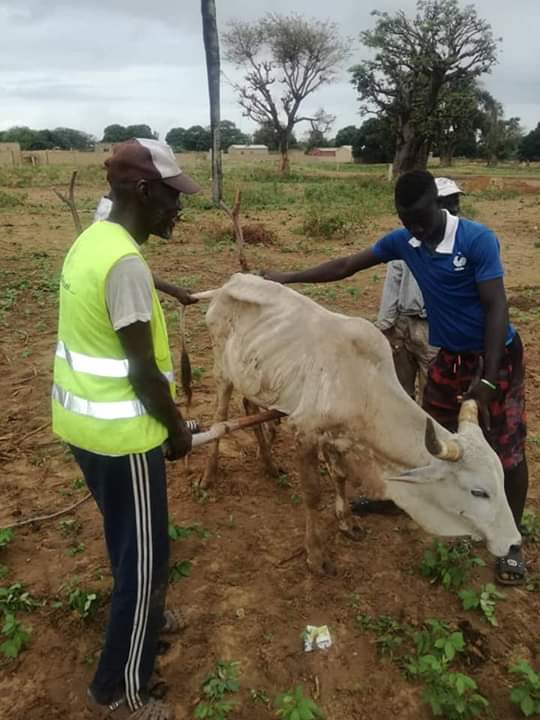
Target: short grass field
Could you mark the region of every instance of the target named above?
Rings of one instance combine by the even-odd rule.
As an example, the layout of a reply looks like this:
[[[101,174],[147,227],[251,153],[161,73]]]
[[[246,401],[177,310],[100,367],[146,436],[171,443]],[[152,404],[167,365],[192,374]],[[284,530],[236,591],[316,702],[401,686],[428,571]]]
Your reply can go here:
[[[333,488],[325,481],[322,514],[326,543],[338,569],[338,577],[322,578],[309,575],[303,554],[304,513],[292,438],[283,425],[273,451],[283,474],[277,482],[264,477],[251,433],[241,432],[222,443],[222,472],[218,485],[203,493],[193,485],[204,469],[206,450],[194,451],[187,467],[182,461],[169,466],[172,560],[169,604],[183,609],[188,625],[160,662],[178,718],[200,717],[262,720],[280,715],[291,720],[317,717],[308,696],[329,720],[426,720],[437,715],[450,720],[477,717],[509,720],[540,709],[540,679],[528,670],[540,671],[540,278],[540,167],[503,166],[493,169],[471,164],[433,172],[453,175],[466,189],[463,214],[490,225],[500,238],[512,317],[526,344],[531,483],[525,550],[531,573],[527,586],[494,594],[492,559],[482,547],[436,543],[405,516],[365,518],[366,539],[355,544],[340,535],[333,517]],[[3,422],[0,431],[0,527],[66,508],[87,492],[75,462],[51,432],[49,398],[56,333],[58,277],[64,255],[75,237],[71,214],[52,191],[67,189],[72,167],[0,168],[0,392]],[[84,694],[95,667],[106,620],[111,582],[98,512],[91,500],[59,518],[0,533],[0,717],[12,720],[85,720]],[[274,157],[254,164],[225,162],[225,195],[229,205],[240,188],[247,257],[252,270],[299,268],[364,248],[397,225],[386,167],[294,162],[289,177],[280,178]],[[197,177],[205,192],[189,201],[171,242],[152,239],[144,252],[155,273],[197,291],[217,287],[239,268],[229,217],[210,203],[210,162],[190,157],[183,169]],[[337,284],[298,288],[329,309],[375,319],[385,273],[383,265]],[[187,332],[194,377],[194,402],[189,414],[208,426],[213,412],[212,356],[202,303],[187,311]],[[90,223],[97,201],[106,188],[102,167],[80,168],[75,195],[84,226]],[[329,625],[333,647],[305,654],[302,635],[307,625]],[[163,299],[175,361],[179,366],[179,313],[172,301]],[[275,699],[302,686],[296,695]],[[233,414],[242,413],[236,397]]]

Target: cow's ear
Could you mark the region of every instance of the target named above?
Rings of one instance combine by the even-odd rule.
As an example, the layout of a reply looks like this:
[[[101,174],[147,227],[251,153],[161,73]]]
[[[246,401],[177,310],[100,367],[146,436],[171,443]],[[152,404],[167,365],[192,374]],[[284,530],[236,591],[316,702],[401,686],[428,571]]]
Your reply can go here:
[[[425,484],[437,482],[443,479],[443,475],[435,463],[434,463],[427,466],[411,469],[397,476],[385,477],[385,480],[389,482],[398,482],[414,484]]]

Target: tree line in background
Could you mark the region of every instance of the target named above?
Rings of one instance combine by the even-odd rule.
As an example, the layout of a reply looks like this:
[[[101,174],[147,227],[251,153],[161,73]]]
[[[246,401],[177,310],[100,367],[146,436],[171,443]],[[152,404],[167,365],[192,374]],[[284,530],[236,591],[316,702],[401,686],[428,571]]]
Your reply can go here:
[[[454,116],[451,122],[441,113],[438,132],[434,134],[431,146],[433,154],[441,157],[441,165],[450,166],[455,157],[486,160],[491,165],[501,160],[540,161],[540,124],[527,134],[523,134],[518,118],[505,119],[502,107],[490,94],[477,88],[476,104],[464,99],[461,106],[469,108],[459,123]],[[308,151],[314,147],[329,147],[352,146],[354,159],[364,163],[389,163],[393,161],[395,150],[395,130],[389,117],[380,116],[366,119],[359,127],[350,125],[338,130],[334,138],[330,136],[329,129],[313,128],[300,142],[292,132],[288,148]],[[0,133],[0,142],[18,142],[23,150],[61,149],[66,150],[93,150],[97,141],[95,137],[85,132],[70,128],[58,128],[51,130],[33,130],[27,127],[15,127]],[[280,137],[270,123],[259,126],[252,135],[244,134],[232,121],[222,120],[221,125],[223,150],[227,150],[231,145],[249,143],[266,145],[272,153],[280,150]],[[210,128],[198,125],[187,128],[172,128],[164,138],[176,152],[208,151],[211,146]],[[120,142],[133,137],[154,138],[159,136],[147,125],[140,124],[125,127],[116,124],[106,127],[101,142],[110,143]]]

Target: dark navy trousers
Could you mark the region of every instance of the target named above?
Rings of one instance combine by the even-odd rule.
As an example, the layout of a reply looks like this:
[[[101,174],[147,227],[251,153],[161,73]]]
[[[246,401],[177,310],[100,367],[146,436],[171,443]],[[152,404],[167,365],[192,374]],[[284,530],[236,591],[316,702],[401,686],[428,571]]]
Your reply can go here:
[[[114,581],[111,605],[104,645],[90,689],[98,702],[108,704],[125,694],[129,706],[134,711],[143,704],[145,691],[154,668],[160,631],[163,625],[169,560],[168,514],[165,462],[161,447],[143,453],[117,457],[102,456],[72,446],[73,453],[103,517],[104,532]]]

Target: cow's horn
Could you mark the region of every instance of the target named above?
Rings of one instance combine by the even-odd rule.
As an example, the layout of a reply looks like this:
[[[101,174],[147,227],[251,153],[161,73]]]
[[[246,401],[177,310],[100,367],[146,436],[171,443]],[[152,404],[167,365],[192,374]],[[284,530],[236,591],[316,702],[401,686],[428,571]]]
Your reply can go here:
[[[440,459],[455,462],[461,459],[462,455],[462,450],[458,442],[452,438],[447,441],[442,441],[437,437],[434,425],[429,417],[426,424],[425,441],[426,448],[430,454]]]
[[[479,425],[478,414],[478,406],[476,400],[467,400],[462,403],[459,415],[459,427],[462,423],[467,422]]]

